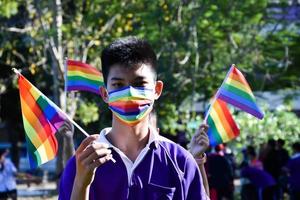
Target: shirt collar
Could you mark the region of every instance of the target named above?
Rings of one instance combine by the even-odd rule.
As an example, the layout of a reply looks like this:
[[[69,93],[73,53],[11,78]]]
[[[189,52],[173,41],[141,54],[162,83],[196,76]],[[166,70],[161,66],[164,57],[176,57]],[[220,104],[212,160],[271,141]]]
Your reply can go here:
[[[158,143],[160,139],[158,131],[153,127],[149,126],[149,139],[146,145],[147,146],[151,148],[156,148],[158,147]],[[97,140],[98,142],[107,144],[110,147],[108,148],[119,149],[116,147],[108,141],[106,137],[110,132],[112,128],[110,127],[106,128],[105,128],[100,132],[99,137]]]

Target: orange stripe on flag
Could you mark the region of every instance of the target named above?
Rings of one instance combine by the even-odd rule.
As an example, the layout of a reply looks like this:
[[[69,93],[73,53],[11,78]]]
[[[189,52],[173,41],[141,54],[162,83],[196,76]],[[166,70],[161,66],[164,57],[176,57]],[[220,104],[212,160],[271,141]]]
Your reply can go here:
[[[215,103],[214,107],[219,117],[219,119],[226,132],[229,139],[232,139],[234,136],[233,132],[230,125],[227,120],[228,116],[227,118],[226,115],[224,113],[225,110],[229,110],[228,109],[226,105],[227,104],[219,100],[218,99]]]
[[[230,78],[234,80],[239,82],[240,83],[249,91],[251,91],[250,87],[247,82],[244,78],[245,77],[242,77],[235,73],[231,73],[229,76]]]
[[[101,74],[97,69],[91,68],[86,68],[78,66],[70,65],[68,65],[68,71],[79,71],[87,74],[91,74],[98,75],[102,76],[102,72]]]

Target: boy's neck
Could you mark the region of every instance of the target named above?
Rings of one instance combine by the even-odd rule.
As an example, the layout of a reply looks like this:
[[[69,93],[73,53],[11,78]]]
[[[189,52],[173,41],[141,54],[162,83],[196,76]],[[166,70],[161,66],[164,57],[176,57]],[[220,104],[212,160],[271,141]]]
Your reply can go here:
[[[143,121],[142,121],[136,125],[131,127],[124,124],[118,120],[113,117],[113,121],[112,125],[111,134],[108,135],[113,145],[120,149],[130,160],[134,162],[141,151],[147,144],[149,139],[149,121],[147,116]]]

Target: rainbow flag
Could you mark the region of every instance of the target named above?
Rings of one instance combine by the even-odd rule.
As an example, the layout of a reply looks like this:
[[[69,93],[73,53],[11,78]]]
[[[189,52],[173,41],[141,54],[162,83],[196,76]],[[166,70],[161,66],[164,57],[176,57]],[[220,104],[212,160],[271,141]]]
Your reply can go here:
[[[73,91],[71,90],[92,92],[100,95],[99,90],[100,86],[104,85],[102,73],[97,69],[85,63],[79,61],[69,60],[67,62],[67,82],[66,80],[67,87],[67,91]]]
[[[233,139],[238,136],[240,131],[235,122],[225,102],[219,99],[216,99],[211,108],[207,119],[207,123],[209,126],[208,132],[207,132],[211,146],[215,146],[229,141]]]
[[[229,70],[228,74],[219,90],[218,98],[232,105],[237,107],[246,112],[260,119],[264,117],[263,113],[258,106],[257,107],[256,101],[251,89],[243,75],[233,64],[230,70]]]
[[[27,148],[29,159],[30,167],[33,169],[37,167],[42,164],[47,162],[55,157],[57,152],[57,141],[54,135],[64,122],[66,119],[64,114],[60,112],[56,109],[56,105],[44,95],[35,87],[24,77],[20,73],[18,81],[22,113],[23,123],[25,131],[25,135],[27,144]]]

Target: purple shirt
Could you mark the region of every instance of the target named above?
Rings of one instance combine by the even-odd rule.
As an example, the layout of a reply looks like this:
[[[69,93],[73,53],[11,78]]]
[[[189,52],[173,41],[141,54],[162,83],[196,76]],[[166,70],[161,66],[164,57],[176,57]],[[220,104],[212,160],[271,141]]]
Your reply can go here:
[[[195,199],[199,200],[204,199],[208,199],[204,189],[200,172],[194,158],[182,147],[170,141],[162,140],[164,141],[155,141],[151,143],[150,148],[143,159],[134,170],[130,182],[128,182],[127,170],[121,158],[117,152],[111,148],[113,157],[116,161],[116,163],[109,161],[97,168],[94,180],[90,188],[90,200],[122,200],[129,199],[136,200],[141,199],[145,200],[164,199],[189,199],[187,200]],[[67,165],[61,178],[59,196],[59,200],[70,200],[74,180],[76,172],[76,164],[75,157],[72,157],[67,164]]]
[[[258,188],[265,188],[270,186],[274,186],[276,183],[273,177],[267,172],[265,170],[259,169],[255,167],[243,167],[241,171],[241,177],[249,179],[252,184]]]

